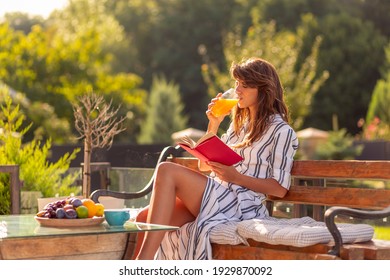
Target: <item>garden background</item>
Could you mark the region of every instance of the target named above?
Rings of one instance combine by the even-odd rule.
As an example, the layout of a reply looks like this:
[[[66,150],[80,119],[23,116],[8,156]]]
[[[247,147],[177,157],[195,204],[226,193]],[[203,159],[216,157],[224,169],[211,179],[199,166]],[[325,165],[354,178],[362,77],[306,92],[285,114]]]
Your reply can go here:
[[[312,127],[328,134],[311,157],[329,159],[361,158],[368,151],[362,148],[379,143],[383,148],[374,147],[371,154],[389,159],[390,121],[390,2],[386,0],[182,0],[70,0],[64,8],[54,11],[46,18],[17,12],[5,14],[0,23],[0,100],[2,107],[0,114],[0,164],[18,164],[21,168],[20,174],[24,190],[43,190],[45,196],[70,193],[73,179],[66,171],[72,166],[80,166],[82,144],[74,124],[73,105],[83,96],[94,91],[119,108],[118,117],[124,117],[126,130],[115,137],[112,150],[95,151],[94,160],[116,162],[111,157],[148,162],[156,157],[161,147],[173,143],[172,134],[187,128],[204,130],[207,124],[205,112],[209,99],[233,85],[228,70],[232,62],[251,56],[260,56],[272,62],[280,74],[285,89],[294,129],[298,132]],[[1,175],[0,198],[2,213],[6,213],[9,192],[6,175]],[[298,153],[297,158],[303,158],[308,155]]]

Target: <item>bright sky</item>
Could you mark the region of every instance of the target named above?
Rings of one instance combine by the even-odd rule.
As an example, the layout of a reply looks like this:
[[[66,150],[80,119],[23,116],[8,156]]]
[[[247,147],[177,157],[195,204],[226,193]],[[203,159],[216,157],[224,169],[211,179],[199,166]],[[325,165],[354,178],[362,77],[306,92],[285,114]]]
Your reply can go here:
[[[3,17],[4,14],[8,12],[21,12],[28,13],[32,15],[40,15],[46,18],[54,10],[63,8],[67,4],[68,0],[0,0],[0,17]]]

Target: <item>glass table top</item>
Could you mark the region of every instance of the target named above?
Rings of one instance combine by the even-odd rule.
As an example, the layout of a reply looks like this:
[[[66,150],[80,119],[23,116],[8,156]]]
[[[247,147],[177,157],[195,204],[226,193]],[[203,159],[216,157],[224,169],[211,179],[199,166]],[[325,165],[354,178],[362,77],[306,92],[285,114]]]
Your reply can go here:
[[[46,236],[76,235],[89,234],[98,234],[121,233],[126,232],[133,233],[149,231],[170,230],[174,230],[178,227],[153,224],[138,223],[129,221],[126,222],[124,226],[111,226],[105,221],[98,225],[74,227],[53,227],[41,226],[39,222],[35,220],[34,215],[0,215],[0,240],[14,238],[24,238]]]

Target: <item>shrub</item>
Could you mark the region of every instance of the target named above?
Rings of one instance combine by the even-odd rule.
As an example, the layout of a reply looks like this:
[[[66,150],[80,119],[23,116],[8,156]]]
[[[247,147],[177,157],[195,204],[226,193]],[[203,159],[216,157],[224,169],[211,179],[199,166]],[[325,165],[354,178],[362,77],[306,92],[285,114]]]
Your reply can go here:
[[[315,159],[324,160],[342,160],[353,159],[357,156],[361,154],[363,147],[364,146],[360,145],[354,146],[354,141],[353,137],[349,135],[345,129],[341,129],[329,132],[329,137],[327,142],[317,147],[314,157]]]
[[[71,162],[76,156],[80,149],[75,149],[71,154],[67,153],[60,158],[57,162],[51,163],[48,160],[51,144],[50,140],[43,144],[39,141],[33,141],[26,143],[22,143],[23,136],[28,130],[30,126],[23,128],[24,115],[19,112],[19,105],[13,106],[11,97],[6,95],[0,111],[0,165],[14,164],[19,165],[20,171],[20,178],[23,182],[23,190],[28,191],[40,191],[44,197],[49,197],[57,195],[64,196],[72,194],[78,195],[81,188],[72,186],[79,174],[75,173],[71,173],[67,174]],[[5,174],[0,174],[0,214],[9,214],[10,210],[9,177]]]

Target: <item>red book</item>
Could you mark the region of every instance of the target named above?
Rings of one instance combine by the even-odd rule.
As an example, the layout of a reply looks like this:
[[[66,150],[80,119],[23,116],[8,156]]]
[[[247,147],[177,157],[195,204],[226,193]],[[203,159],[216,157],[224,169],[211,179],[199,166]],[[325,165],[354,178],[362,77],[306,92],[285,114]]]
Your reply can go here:
[[[233,165],[244,159],[227,145],[217,136],[213,133],[207,133],[196,142],[187,136],[183,137],[177,144],[179,145],[189,153],[202,161],[212,161],[220,163],[226,165]]]

